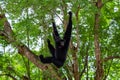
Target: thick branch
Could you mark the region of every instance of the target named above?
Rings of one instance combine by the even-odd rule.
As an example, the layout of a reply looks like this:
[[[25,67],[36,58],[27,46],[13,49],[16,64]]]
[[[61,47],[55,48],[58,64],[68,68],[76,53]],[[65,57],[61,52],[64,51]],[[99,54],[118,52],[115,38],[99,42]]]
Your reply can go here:
[[[96,5],[96,6],[99,10],[101,8],[103,4],[102,5],[102,0],[97,0]]]
[[[18,51],[20,54],[25,56],[26,57],[38,67],[41,69],[46,69],[48,67],[45,65],[40,65],[40,61],[38,57],[39,56],[36,56],[32,51],[31,52],[29,48],[24,45],[18,45]]]
[[[75,80],[79,80],[80,76],[78,71],[79,71],[78,63],[77,54],[77,48],[75,47],[73,47],[73,55],[72,53],[73,61],[73,66],[72,64],[73,68],[73,73]]]
[[[4,36],[4,31],[0,30],[0,36]]]
[[[94,38],[95,50],[96,64],[96,73],[95,80],[102,80],[103,74],[103,70],[101,60],[101,53],[99,43],[99,20],[100,22],[99,15],[100,17],[99,12],[97,12],[96,14],[95,12],[95,17],[94,30]],[[96,5],[97,8],[100,9],[101,9],[102,4],[102,0],[97,0]],[[98,11],[100,11],[99,9]]]
[[[77,22],[76,27],[76,31],[78,32],[76,32],[77,44],[77,49],[80,45],[80,41],[79,34],[79,14],[78,16],[80,9],[80,5],[78,5],[78,8],[75,15],[76,15],[76,24]]]

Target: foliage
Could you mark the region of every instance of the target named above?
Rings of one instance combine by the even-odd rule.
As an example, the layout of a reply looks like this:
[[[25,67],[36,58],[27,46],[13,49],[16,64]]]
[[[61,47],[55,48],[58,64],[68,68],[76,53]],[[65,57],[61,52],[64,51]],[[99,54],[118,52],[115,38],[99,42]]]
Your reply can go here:
[[[94,31],[95,13],[99,11],[95,5],[95,4],[94,0],[83,0],[85,1],[79,0],[74,1],[72,0],[2,0],[4,1],[0,1],[1,9],[2,7],[4,13],[6,14],[7,18],[9,21],[15,34],[17,40],[27,45],[36,55],[43,54],[46,56],[50,55],[48,50],[46,41],[48,37],[51,41],[54,46],[54,39],[53,41],[51,22],[52,22],[52,18],[54,18],[59,30],[59,32],[62,36],[64,32],[62,31],[66,28],[65,24],[68,19],[67,14],[68,11],[72,10],[73,14],[73,27],[72,38],[71,43],[76,47],[77,45],[78,49],[76,53],[78,64],[79,69],[78,74],[81,75],[81,80],[88,79],[93,80],[95,76],[95,68],[96,70],[95,61],[95,53],[94,48],[95,50],[94,41]],[[28,61],[26,57],[19,55],[16,48],[7,43],[6,42],[3,37],[0,37],[0,80],[11,80],[15,78],[16,79],[22,79],[27,76],[28,78],[28,75],[31,80],[55,80],[55,78],[50,76],[52,75],[50,71],[48,70],[44,71],[40,69],[38,69],[35,65]],[[101,57],[103,60],[111,56],[120,56],[120,37],[119,39],[120,33],[120,14],[119,16],[120,10],[120,1],[118,0],[104,0],[103,5],[100,11],[99,16],[100,14],[99,31],[99,41],[101,52]],[[120,79],[120,58],[116,58],[112,59],[108,59],[108,60],[103,62],[104,76],[103,78],[107,80],[112,79],[112,80],[116,80]],[[57,75],[59,75],[63,80],[65,79],[74,80],[75,75],[74,74],[73,68],[74,60],[73,62],[74,57],[73,56],[75,51],[74,50],[70,48],[68,54],[67,60],[62,68],[58,69],[57,70],[53,64],[51,64],[55,71]],[[3,30],[3,21],[5,20],[0,20],[0,30]],[[76,14],[77,12],[78,10],[78,15]],[[82,70],[84,72],[82,75]]]

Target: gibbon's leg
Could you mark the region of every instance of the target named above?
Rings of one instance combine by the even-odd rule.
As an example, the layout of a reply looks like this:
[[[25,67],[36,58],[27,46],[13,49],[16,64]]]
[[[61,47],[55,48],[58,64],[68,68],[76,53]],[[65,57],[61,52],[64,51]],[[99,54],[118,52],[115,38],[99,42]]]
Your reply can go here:
[[[55,40],[55,42],[60,40],[61,39],[58,32],[56,28],[55,22],[52,22],[53,28],[53,36]]]
[[[68,47],[69,45],[71,35],[72,29],[72,12],[69,12],[69,21],[67,26],[66,31],[64,35],[64,38],[63,38],[65,42],[65,47]]]
[[[51,44],[49,39],[47,39],[48,46],[49,50],[53,57],[55,57],[55,49]]]
[[[53,57],[48,57],[44,58],[43,55],[41,55],[39,56],[42,63],[52,63],[53,59]]]

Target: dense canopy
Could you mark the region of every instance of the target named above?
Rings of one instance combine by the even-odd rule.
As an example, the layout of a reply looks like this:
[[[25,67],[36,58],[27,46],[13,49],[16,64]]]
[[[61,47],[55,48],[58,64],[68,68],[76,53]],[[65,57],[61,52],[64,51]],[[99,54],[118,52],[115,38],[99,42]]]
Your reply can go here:
[[[0,80],[119,80],[120,78],[120,21],[120,0],[0,0]],[[70,43],[69,50],[67,55],[67,59],[65,62],[64,66],[58,69],[52,64],[42,64],[39,60],[38,55],[42,54],[46,56],[50,56],[47,42],[47,38],[50,38],[51,44],[55,44],[53,39],[52,32],[53,32],[52,27],[52,19],[54,19],[61,37],[62,37],[66,29],[68,21],[68,12],[72,10],[73,16],[73,24],[72,37]]]

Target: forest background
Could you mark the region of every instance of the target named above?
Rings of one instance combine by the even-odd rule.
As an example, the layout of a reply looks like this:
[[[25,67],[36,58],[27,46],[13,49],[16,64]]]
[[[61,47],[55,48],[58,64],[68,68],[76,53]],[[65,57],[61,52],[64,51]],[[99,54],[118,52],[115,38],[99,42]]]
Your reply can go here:
[[[119,80],[120,78],[120,21],[120,0],[0,0],[0,80]],[[70,44],[66,62],[65,62],[64,66],[58,69],[52,64],[42,64],[37,56],[41,54],[45,56],[51,56],[48,49],[46,40],[49,38],[54,46],[54,42],[52,34],[52,28],[51,19],[54,18],[57,25],[57,28],[61,36],[61,38],[64,33],[68,22],[68,12],[72,10],[73,16],[73,25],[72,36]]]

